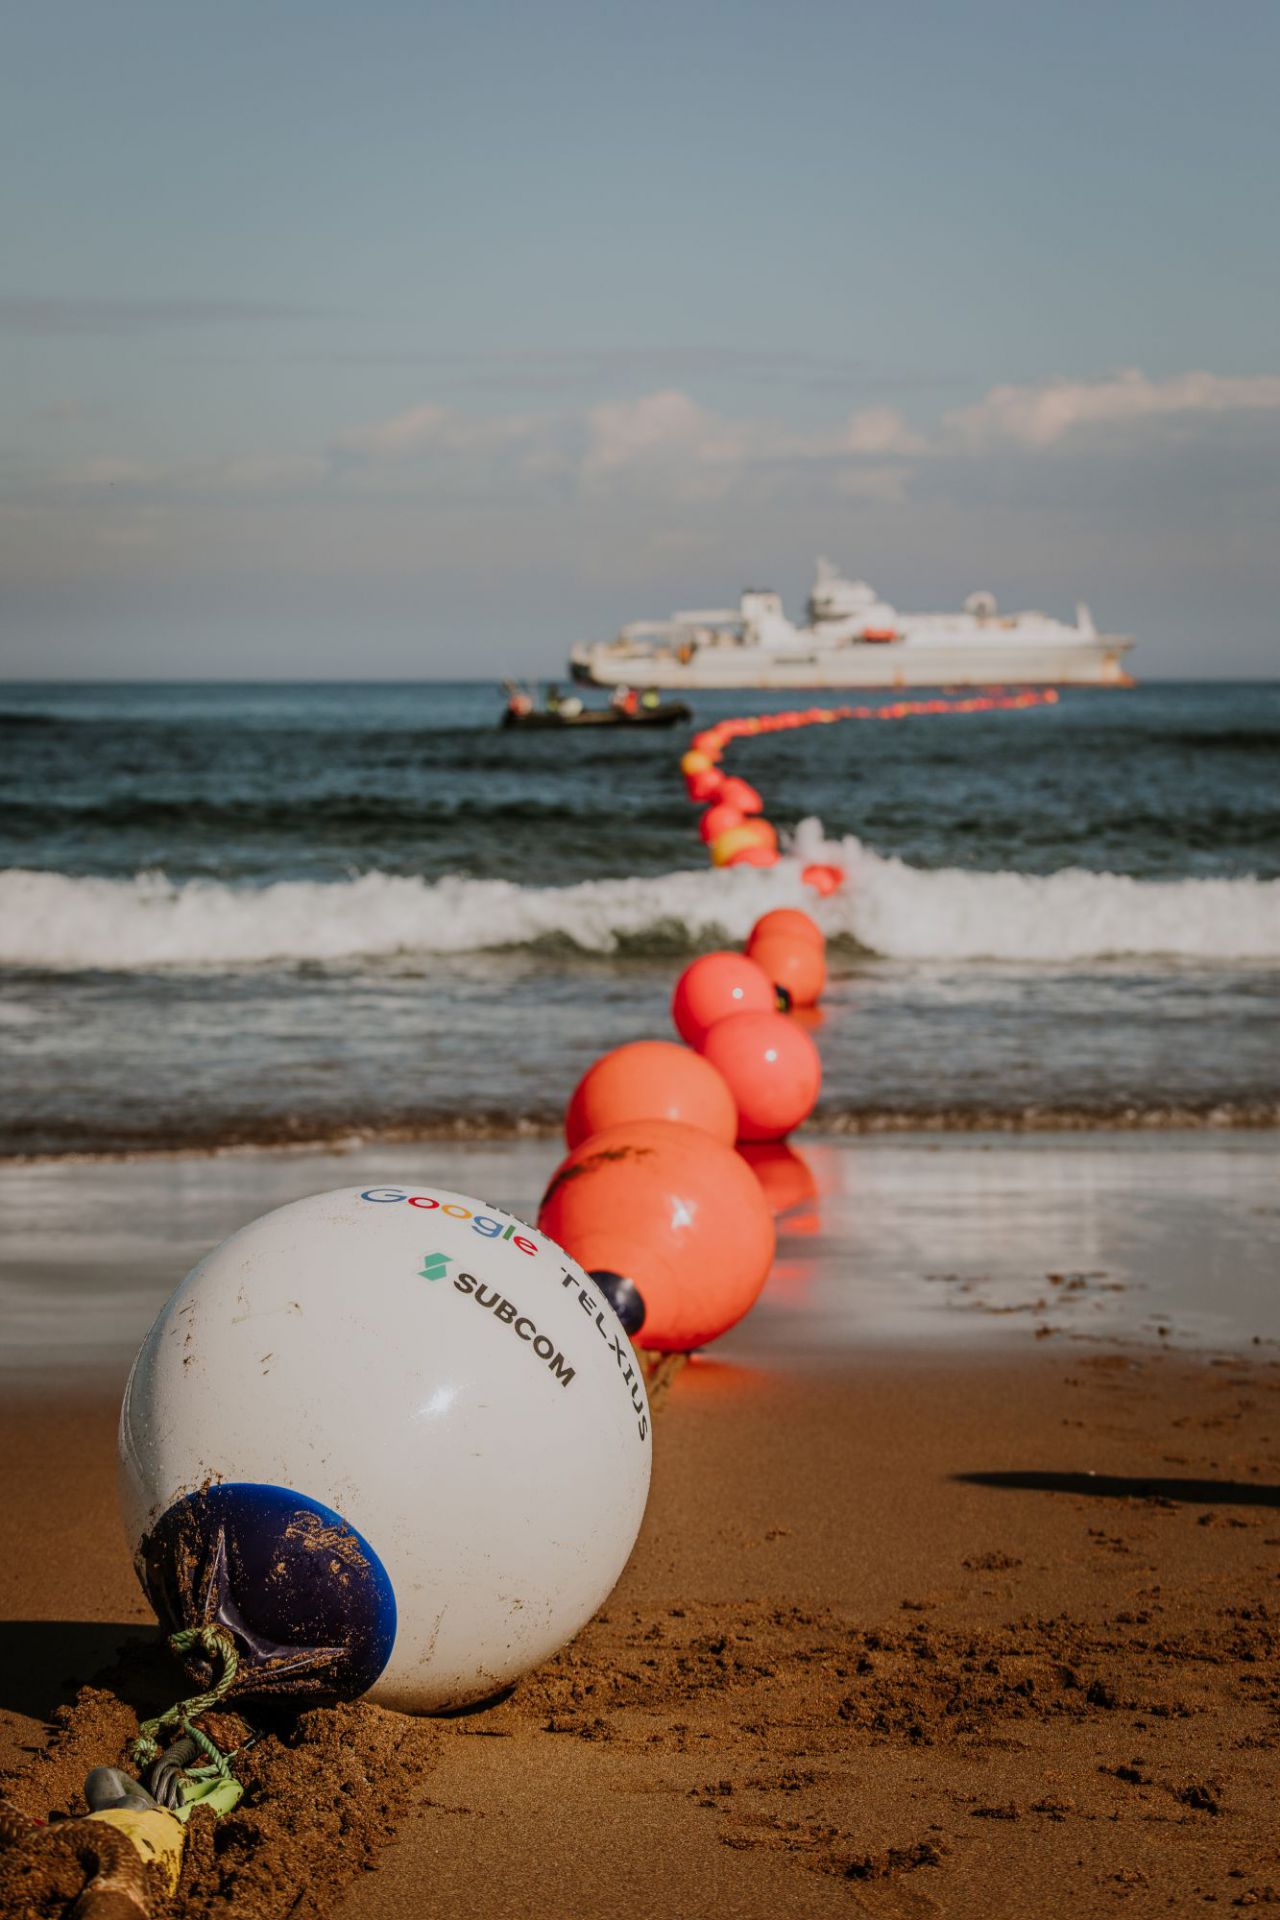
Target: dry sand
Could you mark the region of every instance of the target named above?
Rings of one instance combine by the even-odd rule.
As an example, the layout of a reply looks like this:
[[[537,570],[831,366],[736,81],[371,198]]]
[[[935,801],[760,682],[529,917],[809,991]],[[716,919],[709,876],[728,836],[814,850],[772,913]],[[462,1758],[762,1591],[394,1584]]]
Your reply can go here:
[[[822,1374],[772,1374],[698,1360],[676,1377],[658,1421],[654,1492],[640,1544],[609,1606],[560,1658],[491,1710],[432,1725],[363,1716],[310,1733],[308,1753],[257,1759],[263,1808],[232,1838],[245,1857],[236,1897],[188,1900],[187,1911],[375,1916],[716,1914],[1069,1915],[1280,1904],[1280,1843],[1273,1803],[1280,1692],[1275,1660],[1280,1594],[1280,1364],[1043,1343],[1021,1360],[882,1359]],[[67,1805],[93,1739],[119,1738],[125,1720],[91,1701],[69,1716],[46,1762],[47,1717],[129,1641],[136,1651],[115,1684],[143,1687],[136,1649],[149,1621],[120,1539],[114,1500],[114,1389],[65,1400],[10,1388],[0,1420],[8,1493],[0,1634],[0,1721],[19,1803]],[[254,1877],[250,1856],[283,1810],[304,1832],[282,1875]],[[206,1891],[217,1864],[206,1841],[195,1860]]]

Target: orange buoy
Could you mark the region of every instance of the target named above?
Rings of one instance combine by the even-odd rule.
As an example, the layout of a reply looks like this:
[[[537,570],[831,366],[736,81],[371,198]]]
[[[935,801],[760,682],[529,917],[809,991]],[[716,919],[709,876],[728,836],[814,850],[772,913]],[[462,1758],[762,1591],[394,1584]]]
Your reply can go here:
[[[770,823],[758,817],[749,819],[719,835],[710,844],[711,859],[716,866],[728,865],[745,849],[756,847],[776,848],[777,833]]]
[[[833,893],[843,884],[845,877],[844,870],[838,866],[815,863],[805,867],[802,872],[802,880],[814,888],[819,895],[824,897]]]
[[[775,1216],[786,1213],[815,1199],[818,1191],[815,1177],[808,1163],[796,1149],[782,1141],[740,1143],[737,1150],[759,1180],[766,1198]]]
[[[778,864],[781,857],[777,848],[766,844],[757,844],[742,849],[731,855],[723,864],[728,867],[743,865],[764,868]]]
[[[746,817],[737,809],[726,804],[722,801],[717,800],[708,807],[699,824],[699,834],[704,843],[711,844],[722,834],[745,823]]]
[[[735,1151],[704,1131],[667,1121],[647,1120],[609,1127],[581,1142],[563,1161],[550,1182],[538,1213],[538,1226],[612,1294],[628,1281],[643,1303],[643,1315],[633,1336],[642,1347],[684,1352],[715,1338],[745,1315],[762,1288],[776,1247],[773,1217],[757,1177]]]
[[[738,1108],[738,1139],[746,1142],[779,1140],[811,1113],[821,1087],[821,1062],[816,1048],[808,1033],[785,1015],[771,1010],[736,1013],[713,1024],[700,1049],[727,1081]]]
[[[779,908],[765,913],[754,924],[748,937],[747,950],[758,939],[783,934],[789,937],[808,940],[821,949],[825,947],[825,936],[815,920],[801,909]]]
[[[744,817],[741,828],[734,830],[750,837],[748,843],[777,846],[778,840],[777,831],[773,824],[762,815],[749,815]]]
[[[686,776],[709,770],[714,765],[711,758],[707,753],[691,747],[682,757],[680,763],[680,770]]]
[[[775,1005],[772,985],[762,969],[741,953],[720,951],[700,956],[685,969],[676,984],[672,1002],[672,1020],[684,1040],[699,1050],[709,1028],[724,1017],[748,1011],[771,1011]]]
[[[798,937],[783,931],[750,938],[746,951],[768,976],[776,988],[782,989],[788,997],[788,1004],[795,1007],[810,1007],[817,1003],[826,981],[825,949],[804,936]]]
[[[565,1137],[570,1149],[604,1128],[636,1120],[658,1119],[693,1126],[732,1146],[736,1137],[737,1117],[735,1101],[721,1075],[695,1051],[674,1041],[639,1041],[624,1044],[596,1060],[579,1082],[571,1098],[565,1116]]]
[[[725,803],[735,806],[745,814],[756,814],[763,812],[763,801],[757,790],[744,780],[736,776],[727,776],[719,796]]]
[[[827,1017],[821,1006],[795,1006],[790,1011],[790,1018],[810,1033],[815,1032],[825,1024]]]
[[[725,782],[725,777],[716,767],[686,775],[685,784],[687,797],[695,804],[703,805],[717,800]]]

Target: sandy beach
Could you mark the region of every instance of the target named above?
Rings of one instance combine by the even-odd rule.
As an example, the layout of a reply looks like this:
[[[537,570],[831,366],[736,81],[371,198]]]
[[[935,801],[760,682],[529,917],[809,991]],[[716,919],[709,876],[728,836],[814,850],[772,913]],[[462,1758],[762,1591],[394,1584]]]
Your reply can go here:
[[[802,1208],[784,1222],[778,1270],[752,1327],[675,1374],[657,1412],[654,1486],[642,1535],[615,1595],[573,1645],[491,1710],[424,1724],[379,1716],[344,1733],[347,1760],[365,1770],[359,1812],[292,1863],[287,1887],[247,1877],[236,1896],[182,1910],[375,1916],[474,1910],[498,1914],[868,1913],[926,1915],[1179,1911],[1280,1899],[1271,1792],[1275,1583],[1280,1567],[1280,1371],[1259,1292],[1243,1290],[1234,1342],[1206,1343],[1184,1315],[1181,1353],[1157,1329],[1178,1320],[1160,1240],[1144,1270],[1131,1229],[1123,1290],[1111,1294],[1102,1263],[1139,1188],[1188,1186],[1188,1163],[1135,1150],[1082,1212],[1082,1175],[1042,1142],[1034,1172],[1046,1225],[1064,1189],[1076,1222],[1082,1320],[1047,1333],[1048,1260],[1073,1258],[1057,1226],[1035,1271],[1007,1195],[1029,1171],[980,1152],[853,1146],[801,1142],[821,1176],[820,1232]],[[115,1514],[114,1425],[125,1354],[78,1343],[63,1317],[74,1362],[52,1383],[41,1341],[7,1377],[0,1430],[10,1471],[3,1595],[3,1726],[9,1795],[30,1813],[66,1804],[104,1734],[100,1706],[49,1720],[125,1648],[112,1684],[128,1711],[159,1681],[144,1672],[153,1633]],[[9,1168],[0,1177],[10,1227],[9,1285],[24,1259],[32,1297],[94,1277],[100,1290],[131,1276],[139,1315],[239,1207],[260,1211],[264,1190],[361,1176],[284,1155]],[[862,1339],[869,1302],[835,1305],[859,1283],[857,1243],[841,1210],[855,1189],[886,1246],[888,1196],[904,1179],[958,1250],[951,1282],[940,1280],[926,1229],[888,1258],[904,1297],[896,1338]],[[1202,1227],[1212,1239],[1214,1204],[1235,1216],[1237,1270],[1271,1259],[1274,1218],[1260,1183],[1274,1150],[1259,1136],[1194,1166]],[[1006,1197],[1006,1267],[993,1244],[984,1287],[966,1257],[964,1194],[980,1216],[989,1181]],[[529,1183],[532,1148],[503,1147],[479,1173],[497,1192]],[[21,1225],[36,1198],[41,1217],[61,1219],[41,1269]],[[83,1241],[96,1192],[116,1192],[120,1218],[102,1211],[97,1270]],[[771,1359],[760,1348],[771,1317],[789,1335]]]
[[[1011,1362],[879,1362],[813,1378],[694,1362],[679,1376],[661,1413],[654,1494],[635,1556],[608,1607],[563,1655],[496,1709],[430,1727],[375,1871],[344,1887],[341,1864],[327,1863],[294,1911],[370,1916],[471,1911],[511,1914],[721,1911],[745,1916],[836,1911],[958,1915],[1173,1910],[1276,1898],[1280,1871],[1273,1817],[1275,1581],[1280,1568],[1280,1369],[1273,1362],[1209,1364],[1142,1352],[1052,1353]],[[10,1396],[2,1428],[11,1491],[4,1601],[4,1742],[28,1800],[49,1782],[29,1761],[52,1710],[148,1625],[114,1514],[114,1398],[89,1394],[71,1402]]]

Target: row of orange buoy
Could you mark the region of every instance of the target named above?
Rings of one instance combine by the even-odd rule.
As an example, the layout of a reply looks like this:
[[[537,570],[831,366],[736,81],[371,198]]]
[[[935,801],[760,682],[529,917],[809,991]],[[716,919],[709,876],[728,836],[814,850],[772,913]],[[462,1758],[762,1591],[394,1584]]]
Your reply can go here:
[[[825,939],[815,920],[796,908],[768,912],[753,925],[745,950],[701,954],[676,981],[670,1012],[681,1042],[648,1039],[619,1046],[593,1063],[572,1093],[565,1116],[567,1152],[544,1193],[537,1225],[587,1270],[615,1307],[626,1329],[646,1348],[670,1352],[702,1347],[739,1321],[758,1298],[775,1255],[774,1215],[813,1193],[805,1163],[781,1143],[813,1111],[821,1086],[821,1061],[802,1016],[817,1003],[826,981]],[[690,799],[705,808],[699,830],[716,867],[775,865],[779,840],[755,788],[720,767],[725,748],[735,738],[851,718],[881,718],[1037,704],[1057,697],[1049,693],[822,709],[722,721],[698,734],[681,763]],[[806,866],[803,878],[821,895],[845,880],[839,866]]]
[[[685,968],[675,985],[670,1012],[681,1040],[640,1040],[620,1046],[593,1062],[572,1093],[564,1118],[568,1153],[550,1180],[537,1224],[591,1274],[640,1345],[669,1353],[703,1346],[738,1322],[759,1297],[777,1247],[773,1212],[795,1202],[794,1175],[779,1187],[773,1161],[796,1159],[777,1144],[813,1110],[821,1085],[821,1061],[808,1031],[782,1007],[814,1004],[825,977],[825,940],[815,921],[796,909],[768,912],[753,928],[745,951],[702,954]],[[792,981],[779,996],[774,976]]]
[[[746,865],[769,868],[780,859],[777,831],[764,816],[764,803],[758,791],[742,778],[724,774],[720,764],[726,747],[735,739],[848,720],[898,720],[917,716],[1013,709],[1057,703],[1057,691],[1025,689],[1015,694],[981,694],[968,697],[892,702],[877,706],[867,705],[817,708],[727,719],[697,733],[680,763],[690,801],[705,808],[698,828],[715,867]],[[846,877],[839,865],[818,862],[805,866],[802,880],[822,897],[836,891]]]
[[[768,868],[780,859],[776,828],[764,816],[762,798],[755,788],[741,778],[723,773],[719,764],[726,746],[734,738],[850,716],[852,710],[810,710],[806,712],[759,716],[725,721],[698,734],[680,762],[690,800],[705,807],[698,829],[715,867],[746,865]],[[803,879],[821,895],[834,891],[845,879],[842,868],[814,862],[804,869]]]

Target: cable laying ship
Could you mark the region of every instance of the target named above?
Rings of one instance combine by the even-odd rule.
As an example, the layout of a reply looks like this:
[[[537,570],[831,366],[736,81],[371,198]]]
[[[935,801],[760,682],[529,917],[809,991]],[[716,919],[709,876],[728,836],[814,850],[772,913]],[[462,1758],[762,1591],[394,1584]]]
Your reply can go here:
[[[961,612],[900,615],[864,582],[847,580],[829,562],[820,560],[803,628],[789,621],[776,592],[743,591],[738,608],[682,612],[665,621],[638,621],[624,627],[614,641],[575,647],[568,662],[575,681],[600,686],[627,684],[666,689],[815,688],[1057,684],[1129,685],[1122,658],[1134,643],[1132,637],[1098,634],[1087,606],[1080,602],[1074,626],[1035,611],[1002,616],[989,592],[971,593]]]

